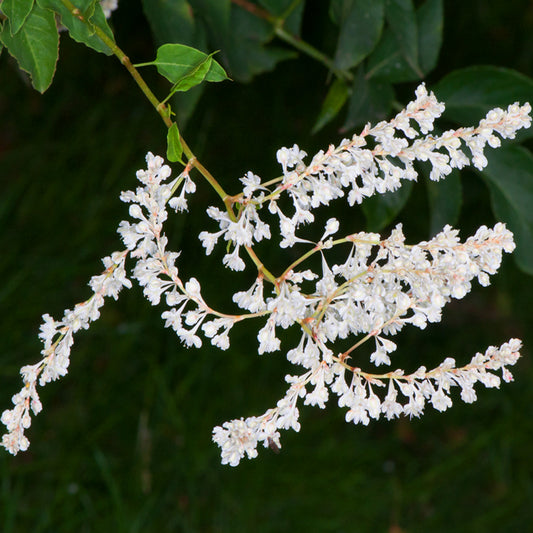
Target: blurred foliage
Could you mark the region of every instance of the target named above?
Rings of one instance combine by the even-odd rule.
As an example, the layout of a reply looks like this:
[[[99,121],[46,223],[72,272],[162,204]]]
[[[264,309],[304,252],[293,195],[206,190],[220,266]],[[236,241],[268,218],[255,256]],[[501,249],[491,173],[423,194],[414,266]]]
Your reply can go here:
[[[342,411],[333,404],[324,411],[303,408],[301,434],[284,434],[282,454],[261,449],[259,458],[234,468],[220,466],[218,451],[210,441],[211,427],[231,418],[261,413],[282,395],[289,366],[280,354],[256,356],[254,332],[235,327],[229,353],[213,349],[185,350],[135,288],[104,307],[101,320],[76,338],[69,376],[42,389],[43,413],[33,419],[30,450],[15,457],[0,453],[0,531],[7,533],[32,532],[171,531],[186,532],[285,531],[425,533],[526,532],[533,520],[533,466],[530,454],[533,423],[528,409],[533,400],[531,357],[533,283],[507,257],[491,288],[477,288],[463,300],[445,307],[443,323],[399,335],[396,360],[413,370],[422,358],[428,367],[451,355],[464,362],[475,352],[514,336],[524,339],[524,356],[515,369],[516,381],[499,390],[479,390],[479,401],[467,407],[454,395],[454,408],[443,414],[428,411],[420,420],[371,423],[367,428],[345,424]],[[18,368],[39,358],[38,325],[45,311],[55,316],[88,296],[87,280],[102,269],[99,258],[120,246],[115,229],[128,210],[118,199],[120,191],[134,186],[134,171],[143,167],[145,151],[164,154],[166,133],[155,113],[114,59],[90,51],[61,34],[61,52],[53,85],[43,96],[34,91],[6,52],[0,56],[1,272],[0,303],[2,350],[0,357],[0,405],[7,407],[19,387]],[[345,117],[338,115],[314,135],[310,135],[328,90],[328,73],[324,66],[302,53],[294,62],[295,49],[270,32],[268,51],[234,50],[235,54],[257,53],[265,67],[240,77],[248,82],[209,84],[190,116],[184,134],[199,157],[229,191],[247,169],[264,176],[276,174],[275,149],[298,142],[309,154],[340,139]],[[426,82],[431,86],[453,70],[477,64],[504,66],[531,76],[533,63],[533,8],[527,0],[458,2],[445,1],[442,58]],[[457,216],[464,235],[483,223],[493,224],[490,191],[475,173],[464,172],[445,192],[462,198],[462,209],[436,220],[429,206],[437,196],[416,183],[399,216],[411,240],[428,238],[429,231]],[[217,201],[213,193],[200,187],[189,214],[168,221],[171,248],[183,250],[180,264],[185,274],[197,276],[213,300],[224,302],[235,287],[246,288],[248,281],[219,269],[220,256],[205,257],[195,236],[206,227],[205,207]],[[339,28],[330,21],[326,2],[314,0],[294,12],[289,29],[336,59],[340,67],[350,62],[337,52]],[[140,2],[130,1],[116,12],[111,21],[120,44],[136,62],[152,61],[154,45]],[[403,102],[410,98],[417,81],[395,84],[396,99]],[[337,215],[357,229],[367,223],[358,209]],[[148,82],[162,96],[169,88],[147,69]],[[265,25],[255,18],[255,26],[238,23],[264,40]],[[261,7],[285,9],[287,2],[263,1]],[[281,260],[272,249],[263,248],[274,264]],[[363,2],[334,2],[338,10]],[[195,0],[196,9],[214,2]]]

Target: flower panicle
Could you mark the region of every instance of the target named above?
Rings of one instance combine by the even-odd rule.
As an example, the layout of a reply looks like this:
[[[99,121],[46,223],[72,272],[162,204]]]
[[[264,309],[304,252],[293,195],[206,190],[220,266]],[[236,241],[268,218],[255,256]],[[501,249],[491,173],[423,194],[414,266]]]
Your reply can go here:
[[[280,180],[272,180],[278,184],[272,191],[253,172],[248,172],[241,180],[245,186],[242,195],[238,195],[243,206],[236,220],[226,213],[214,207],[207,208],[208,215],[217,222],[220,230],[213,232],[204,231],[199,235],[207,255],[211,254],[217,242],[221,239],[232,244],[232,250],[225,255],[223,265],[235,271],[244,271],[245,263],[239,254],[242,248],[272,237],[270,226],[259,217],[258,211],[266,203],[270,212],[278,217],[282,240],[280,246],[284,248],[307,241],[296,236],[296,231],[300,225],[312,223],[314,219],[313,210],[320,206],[328,206],[333,200],[345,197],[350,206],[361,203],[371,196],[397,190],[405,180],[412,181],[418,178],[415,161],[428,161],[431,166],[429,177],[433,182],[445,178],[455,168],[459,169],[472,165],[480,171],[486,167],[487,161],[484,152],[487,145],[493,148],[500,146],[502,139],[513,139],[518,131],[531,125],[531,107],[529,103],[521,105],[517,102],[508,106],[506,110],[499,108],[489,111],[476,127],[458,128],[433,137],[434,122],[444,113],[445,106],[422,83],[415,91],[416,98],[391,120],[380,122],[374,126],[367,124],[363,131],[315,154],[309,163],[304,162],[308,154],[295,143],[291,148],[283,147],[278,150],[276,156],[283,173]],[[277,201],[286,193],[292,202],[293,214],[289,215],[282,211]]]
[[[163,228],[170,211],[188,211],[188,198],[197,188],[190,175],[191,161],[175,179],[162,158],[148,152],[145,169],[137,171],[138,188],[120,193],[122,201],[129,204],[129,217],[116,228],[126,249],[103,259],[106,270],[89,281],[93,296],[65,312],[60,322],[44,314],[39,336],[44,345],[41,362],[21,368],[24,387],[13,398],[14,408],[4,411],[0,419],[7,429],[1,443],[13,455],[28,448],[29,442],[24,433],[43,406],[36,388],[67,374],[74,334],[98,319],[106,297],[117,299],[121,289],[132,285],[124,267],[127,255],[135,261],[130,276],[138,282],[147,300],[154,306],[164,302],[168,308],[161,313],[165,326],[173,329],[185,347],[201,347],[202,335],[223,351],[230,346],[229,333],[236,323],[249,317],[266,320],[257,335],[259,355],[281,350],[280,331],[295,326],[302,330],[299,343],[285,354],[290,363],[303,368],[303,373],[285,376],[289,387],[284,397],[261,416],[229,421],[213,430],[213,440],[220,446],[223,464],[237,465],[243,457],[257,457],[257,444],[280,450],[280,429],[300,430],[298,402],[324,408],[333,392],[340,407],[347,407],[346,421],[367,425],[371,419],[420,416],[428,403],[441,412],[451,406],[450,388],[459,386],[462,400],[471,404],[476,398],[474,386],[478,381],[490,388],[513,379],[508,367],[517,362],[522,342],[516,339],[476,355],[467,366],[458,367],[451,357],[429,372],[423,366],[410,375],[399,369],[378,375],[351,365],[354,350],[369,340],[376,344],[369,361],[375,366],[390,365],[397,346],[390,338],[408,324],[424,329],[428,323],[440,321],[443,307],[452,299],[464,298],[476,280],[485,287],[501,265],[503,252],[511,253],[515,246],[512,233],[500,222],[492,228],[483,227],[462,243],[456,230],[448,226],[430,240],[408,245],[400,223],[386,239],[375,233],[360,232],[333,239],[340,230],[340,221],[329,217],[318,243],[296,236],[297,227],[314,222],[314,210],[344,196],[352,206],[375,194],[396,190],[404,180],[416,180],[415,161],[430,161],[430,178],[438,181],[453,170],[471,164],[480,170],[486,166],[485,146],[498,147],[502,139],[514,137],[519,129],[531,126],[530,105],[511,104],[506,110],[494,109],[475,127],[451,130],[436,137],[429,135],[445,108],[423,84],[416,89],[416,98],[391,120],[365,126],[362,132],[314,155],[310,163],[305,162],[307,154],[296,145],[276,152],[284,175],[265,183],[250,171],[241,179],[243,194],[225,198],[225,210],[210,206],[206,214],[219,225],[217,232],[202,231],[198,237],[208,256],[220,240],[228,246],[221,263],[234,271],[243,271],[247,265],[239,253],[245,249],[259,271],[250,289],[236,292],[232,300],[248,314],[225,314],[210,307],[204,299],[200,283],[195,277],[183,278],[177,263],[181,254],[170,250]],[[309,248],[277,277],[265,268],[252,246],[273,237],[269,226],[258,214],[265,205],[279,224],[281,249],[301,244]],[[329,265],[330,249],[341,245],[350,247],[345,262]],[[344,339],[355,339],[348,350],[336,355],[331,344]],[[284,192],[292,202],[293,215],[286,215],[278,201]],[[320,266],[316,272],[302,266],[313,254],[319,254]]]
[[[430,179],[436,181],[446,177],[454,169],[472,165],[480,171],[486,166],[485,147],[497,148],[503,139],[513,139],[518,131],[531,125],[531,104],[512,104],[506,109],[493,109],[474,127],[451,130],[433,137],[434,121],[442,115],[445,106],[421,84],[416,91],[416,99],[390,121],[366,126],[361,133],[317,153],[306,163],[307,153],[297,145],[278,150],[277,157],[283,172],[282,178],[267,183],[277,185],[271,191],[254,175],[247,174],[243,203],[256,205],[257,211],[267,202],[270,213],[278,217],[283,248],[309,242],[314,248],[292,264],[277,281],[271,297],[264,289],[259,277],[249,290],[237,293],[234,298],[241,307],[252,309],[266,308],[270,313],[265,324],[258,333],[259,353],[279,351],[281,344],[277,331],[297,324],[304,330],[299,345],[286,353],[289,361],[306,369],[303,375],[286,377],[291,384],[284,399],[262,416],[230,421],[214,429],[213,440],[220,446],[223,464],[237,465],[244,456],[256,457],[258,443],[274,442],[280,448],[279,429],[299,429],[297,400],[324,408],[331,391],[337,395],[339,407],[348,407],[346,421],[367,425],[371,418],[421,415],[427,402],[441,412],[451,406],[450,388],[458,385],[463,401],[470,403],[477,399],[473,384],[480,382],[487,387],[499,387],[501,380],[512,381],[512,375],[507,368],[518,360],[521,341],[515,339],[476,355],[468,365],[458,368],[451,357],[429,372],[422,366],[413,374],[407,375],[401,369],[383,374],[368,373],[348,364],[352,351],[372,338],[376,347],[369,360],[376,366],[391,364],[390,354],[398,348],[390,338],[408,324],[424,329],[428,322],[440,322],[443,308],[452,298],[460,299],[470,292],[474,278],[485,287],[501,265],[503,252],[511,253],[515,247],[512,233],[500,222],[492,228],[483,227],[462,243],[456,231],[448,225],[430,241],[407,246],[400,224],[386,240],[375,234],[360,232],[335,241],[330,237],[340,229],[335,219],[329,219],[318,244],[296,236],[297,227],[314,221],[313,209],[345,196],[350,205],[358,204],[370,196],[396,190],[404,180],[417,180],[416,161],[427,161],[431,164]],[[234,242],[228,231],[230,224],[241,225],[240,242],[252,243],[254,227],[244,214],[245,223],[214,217],[219,222],[220,232],[209,235],[209,246],[204,245],[209,254],[219,238]],[[346,262],[328,266],[326,251],[334,246],[352,242]],[[293,270],[307,257],[318,251],[322,256],[322,274]],[[347,352],[334,356],[327,344],[352,336],[361,336]],[[288,216],[277,204],[283,192],[290,197],[295,212]],[[315,290],[305,290],[301,282],[315,280]],[[501,378],[492,371],[502,370]],[[376,394],[384,387],[386,395]]]
[[[1,445],[14,456],[20,451],[25,451],[29,446],[29,440],[24,433],[31,425],[31,413],[36,415],[43,409],[36,386],[43,386],[67,374],[70,361],[70,353],[74,340],[74,334],[81,329],[88,329],[91,323],[98,319],[106,298],[111,297],[116,300],[122,287],[131,288],[131,281],[127,278],[124,267],[128,250],[119,251],[101,259],[106,269],[102,274],[92,277],[89,283],[93,293],[89,299],[64,312],[62,320],[56,321],[48,314],[43,315],[43,322],[40,327],[39,337],[44,346],[41,352],[43,357],[38,363],[22,367],[20,371],[24,384],[21,390],[12,397],[13,408],[4,411],[0,419],[8,431],[2,437]]]
[[[406,375],[402,369],[380,375],[364,373],[359,369],[347,369],[345,365],[337,361],[330,363],[322,361],[313,368],[300,376],[287,376],[286,380],[291,384],[286,394],[277,404],[275,408],[270,409],[260,416],[232,420],[214,428],[213,440],[221,449],[221,463],[236,467],[244,457],[254,458],[258,455],[257,446],[262,443],[265,448],[274,443],[277,449],[281,448],[279,429],[300,431],[298,400],[303,399],[303,405],[314,405],[324,409],[331,393],[336,394],[339,407],[348,409],[345,416],[346,421],[356,424],[368,425],[371,419],[377,420],[383,416],[389,420],[400,416],[417,417],[421,416],[427,403],[440,412],[452,407],[451,389],[456,386],[461,390],[460,397],[466,403],[473,403],[477,398],[474,385],[479,382],[488,388],[499,387],[502,379],[506,382],[512,381],[513,376],[507,367],[515,364],[520,356],[521,340],[511,339],[499,347],[491,346],[483,354],[477,353],[468,364],[462,367],[456,367],[454,358],[446,358],[442,364],[431,371],[422,366],[414,373]],[[501,377],[497,375],[495,371],[501,371]]]

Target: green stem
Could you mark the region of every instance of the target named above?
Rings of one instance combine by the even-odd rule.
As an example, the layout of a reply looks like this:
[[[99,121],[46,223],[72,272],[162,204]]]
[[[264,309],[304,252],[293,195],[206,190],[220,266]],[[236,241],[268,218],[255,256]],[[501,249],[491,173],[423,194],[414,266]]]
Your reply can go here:
[[[273,284],[277,288],[278,286],[276,277],[268,270],[260,260],[254,251],[252,247],[246,246],[247,253],[255,264],[259,274],[261,274]]]
[[[293,0],[292,4],[289,5],[287,9],[283,12],[280,18],[284,20],[286,20],[296,8],[300,4],[302,3],[302,0]]]
[[[279,280],[285,279],[288,274],[297,266],[308,258],[315,253],[323,248],[323,243],[319,243],[313,248],[301,256],[286,268],[279,278]]]
[[[274,28],[274,31],[277,37],[289,44],[298,50],[311,57],[321,63],[337,77],[337,78],[352,82],[354,78],[351,72],[339,69],[335,66],[333,61],[326,55],[308,43],[293,35],[284,29],[281,24],[277,23]]]
[[[272,25],[276,36],[300,51],[321,63],[337,77],[353,83],[353,73],[343,70],[337,68],[332,60],[326,55],[308,43],[293,35],[282,27],[286,19],[302,0],[295,0],[280,17],[274,16],[264,9],[257,6],[246,0],[230,0],[235,4],[257,17],[267,21]]]
[[[320,242],[317,245],[290,264],[279,278],[281,280],[287,276],[289,272],[308,258],[320,250],[324,249],[324,243]],[[336,245],[351,242],[353,243],[358,242],[364,244],[369,244],[376,245],[380,242],[369,241],[365,241],[358,239],[350,238],[353,236],[348,234],[348,236],[334,240],[331,243],[329,249]]]
[[[85,18],[79,9],[69,0],[61,0],[62,2],[72,14],[82,22],[91,28],[104,44],[108,46],[121,63],[128,71],[146,97],[161,117],[167,128],[171,127],[173,122],[170,116],[170,108],[165,104],[165,100],[161,103],[146,83],[127,55],[118,47],[114,40],[107,35],[99,26],[93,24]],[[207,169],[199,162],[181,134],[180,132],[180,141],[187,159],[193,161],[193,166],[197,169],[213,188],[221,198],[231,216],[232,214],[230,197]]]
[[[142,91],[161,117],[168,129],[173,123],[170,117],[170,113],[168,107],[160,102],[148,86],[136,68],[134,67],[129,58],[117,45],[114,40],[107,35],[101,28],[85,18],[81,11],[69,0],[60,0],[70,12],[74,16],[89,27],[112,52],[115,55],[128,71]]]
[[[164,99],[161,103],[148,86],[137,69],[132,63],[129,58],[117,45],[114,40],[107,35],[102,29],[85,18],[81,11],[69,0],[61,0],[64,6],[77,18],[91,29],[113,53],[125,67],[133,78],[143,93],[161,117],[167,128],[170,128],[174,123],[170,116],[170,109],[166,104]],[[231,220],[236,221],[237,218],[233,210],[233,197],[227,194],[223,188],[207,169],[200,163],[180,133],[180,141],[185,155],[191,166],[195,167],[212,187],[223,201],[229,216]],[[267,269],[266,269],[251,247],[246,247],[247,252],[250,257],[258,269],[266,278],[274,284],[276,283],[276,277]]]

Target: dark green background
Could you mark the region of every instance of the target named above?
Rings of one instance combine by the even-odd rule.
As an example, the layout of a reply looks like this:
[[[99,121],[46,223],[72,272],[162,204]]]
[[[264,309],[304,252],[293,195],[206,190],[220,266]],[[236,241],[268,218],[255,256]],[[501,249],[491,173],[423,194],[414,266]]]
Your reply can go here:
[[[479,402],[464,406],[455,393],[453,409],[441,415],[429,409],[421,420],[372,423],[367,427],[348,425],[333,400],[326,410],[303,408],[301,433],[283,433],[281,455],[261,449],[259,458],[234,468],[220,465],[217,447],[211,442],[212,427],[232,418],[263,413],[284,393],[283,376],[291,369],[280,354],[257,356],[253,327],[234,328],[231,350],[185,350],[136,288],[104,306],[101,320],[76,338],[69,375],[41,390],[44,409],[29,429],[30,450],[15,457],[0,452],[0,531],[5,532],[198,532],[504,532],[529,531],[533,522],[531,348],[533,279],[518,271],[508,255],[491,288],[476,290],[445,308],[443,323],[401,334],[394,364],[410,369],[438,364],[446,355],[466,363],[474,353],[516,336],[525,340],[524,356],[514,369],[516,381],[497,390],[478,389]],[[135,186],[134,171],[143,167],[146,150],[164,154],[165,133],[161,122],[115,59],[97,55],[63,36],[56,80],[43,97],[31,89],[4,50],[0,60],[0,276],[1,351],[0,356],[0,409],[9,408],[11,395],[20,389],[19,367],[39,359],[38,325],[45,311],[59,318],[63,310],[88,297],[87,279],[102,270],[99,258],[121,247],[115,229],[128,210],[117,198],[121,191]],[[184,133],[191,146],[230,192],[237,192],[238,178],[249,169],[266,178],[276,175],[275,149],[298,142],[309,153],[341,138],[334,123],[314,138],[309,133],[326,90],[326,71],[308,59],[286,62],[246,86],[233,83],[211,84]],[[445,1],[446,23],[440,65],[427,82],[429,86],[453,69],[476,64],[507,66],[531,76],[533,61],[533,9],[530,1],[467,2]],[[205,187],[200,187],[188,216],[176,217],[167,226],[171,247],[184,249],[179,264],[185,276],[197,275],[208,295],[223,307],[233,288],[246,289],[252,277],[222,272],[219,253],[205,259],[195,238],[207,226],[204,208],[217,200]],[[138,2],[123,2],[113,21],[119,43],[137,63],[153,59],[153,45]],[[460,225],[467,233],[481,224],[493,224],[487,189],[474,174],[463,173],[464,199]],[[417,185],[401,219],[411,240],[427,238],[427,203],[422,185]],[[308,2],[303,36],[327,52],[334,48],[320,1]],[[264,245],[261,253],[277,265],[286,261]],[[398,97],[407,102],[416,84],[399,86]],[[349,215],[355,228],[364,228],[364,218],[354,210]],[[146,71],[160,97],[166,86]]]

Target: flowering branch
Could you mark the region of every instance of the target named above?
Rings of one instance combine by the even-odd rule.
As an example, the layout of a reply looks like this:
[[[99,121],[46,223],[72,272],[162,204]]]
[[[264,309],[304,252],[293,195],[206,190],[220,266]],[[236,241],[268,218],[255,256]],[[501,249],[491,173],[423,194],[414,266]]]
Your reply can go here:
[[[262,323],[257,334],[259,355],[281,350],[280,331],[293,327],[301,329],[299,344],[285,353],[288,361],[302,369],[285,378],[289,386],[285,396],[261,416],[229,421],[213,429],[213,439],[221,448],[222,462],[235,466],[244,456],[257,457],[257,444],[280,450],[280,429],[300,430],[298,402],[324,408],[332,391],[340,407],[347,407],[346,420],[366,425],[372,417],[420,416],[427,402],[441,412],[451,406],[450,389],[459,385],[462,399],[469,403],[476,399],[474,384],[480,382],[488,387],[500,387],[500,378],[493,372],[501,369],[504,382],[513,380],[508,368],[518,360],[521,341],[514,339],[477,355],[466,365],[458,368],[451,357],[429,372],[422,366],[410,375],[399,369],[383,373],[367,372],[352,364],[357,348],[373,339],[376,346],[369,359],[374,366],[391,365],[391,354],[398,348],[391,338],[408,324],[424,330],[428,322],[440,322],[443,308],[451,299],[461,299],[470,291],[474,278],[485,287],[501,265],[503,252],[511,253],[515,246],[511,232],[500,222],[492,228],[480,227],[474,235],[461,242],[457,230],[447,226],[431,240],[408,245],[400,224],[385,238],[375,233],[359,232],[334,239],[341,225],[334,217],[328,220],[317,243],[299,236],[301,226],[315,222],[313,211],[343,197],[352,207],[366,198],[399,188],[405,180],[417,180],[414,161],[429,161],[432,181],[444,178],[454,169],[472,164],[480,170],[486,166],[485,147],[499,147],[501,138],[513,138],[519,129],[531,126],[530,105],[511,104],[506,110],[494,109],[475,127],[450,130],[436,137],[429,134],[445,107],[422,84],[416,89],[416,98],[390,121],[367,126],[358,134],[314,155],[310,163],[303,162],[307,154],[296,145],[276,152],[283,176],[264,181],[250,171],[241,180],[243,191],[231,197],[219,188],[225,211],[210,205],[206,215],[219,226],[214,232],[202,231],[198,236],[208,256],[220,241],[227,242],[222,264],[233,271],[242,271],[248,265],[239,253],[243,247],[258,273],[252,286],[233,295],[232,299],[245,313],[233,314],[216,310],[206,303],[197,278],[182,279],[177,265],[181,253],[167,250],[168,238],[162,230],[170,211],[188,211],[188,199],[198,187],[189,174],[192,168],[203,169],[192,153],[182,172],[175,179],[161,157],[147,153],[147,169],[136,172],[140,184],[135,191],[122,192],[120,199],[129,204],[129,219],[119,223],[118,232],[126,249],[103,259],[106,271],[90,280],[93,296],[66,312],[60,322],[44,314],[40,337],[44,344],[41,362],[21,369],[24,386],[13,398],[14,408],[4,411],[0,419],[7,429],[1,444],[12,454],[28,449],[29,442],[24,433],[41,407],[37,387],[66,374],[74,334],[98,319],[106,297],[117,298],[121,288],[133,285],[124,270],[127,255],[134,263],[131,273],[152,306],[165,301],[167,308],[161,315],[166,327],[171,327],[186,347],[201,347],[202,336],[224,351],[230,346],[230,331],[238,321],[257,319]],[[299,245],[304,251],[276,276],[255,253],[254,244],[273,238],[269,218],[279,226],[281,249]],[[344,262],[332,264],[330,250],[341,245],[350,247]],[[300,269],[307,260],[320,252],[320,270]],[[292,214],[281,211],[282,197],[290,201]],[[339,341],[346,345],[349,339],[352,347],[339,352]]]

